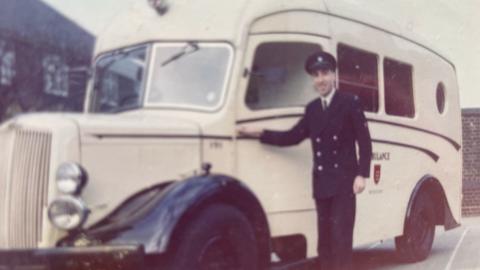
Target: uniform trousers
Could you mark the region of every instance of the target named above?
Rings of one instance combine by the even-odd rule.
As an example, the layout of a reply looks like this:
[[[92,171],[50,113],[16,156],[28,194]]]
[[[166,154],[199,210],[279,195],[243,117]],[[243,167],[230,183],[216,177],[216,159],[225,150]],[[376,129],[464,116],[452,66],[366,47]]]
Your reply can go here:
[[[352,253],[353,231],[355,218],[356,204],[356,196],[353,194],[344,193],[342,194],[337,194],[333,196],[325,198],[315,198],[316,204],[318,228],[318,243],[317,247],[318,257],[318,262],[321,270],[348,270],[352,269]]]

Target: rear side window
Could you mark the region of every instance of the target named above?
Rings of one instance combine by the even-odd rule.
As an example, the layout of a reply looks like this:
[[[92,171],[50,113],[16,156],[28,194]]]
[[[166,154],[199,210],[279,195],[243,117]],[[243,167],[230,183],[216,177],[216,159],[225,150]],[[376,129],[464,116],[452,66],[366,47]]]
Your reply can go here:
[[[385,109],[387,114],[396,116],[407,117],[414,117],[415,113],[414,106],[412,73],[412,66],[401,62],[386,58],[384,60],[384,70],[385,92]]]
[[[307,57],[314,52],[321,50],[320,45],[312,43],[300,42],[267,42],[259,45],[256,49],[253,65],[249,72],[249,82],[247,92],[245,99],[246,105],[253,110],[257,110],[275,108],[304,106],[316,96],[311,79],[304,69],[304,62]]]
[[[337,48],[338,56],[338,66],[339,86],[339,90],[352,93],[358,96],[361,100],[365,111],[374,112],[378,112],[378,87],[378,56],[375,54],[351,47],[340,43]]]
[[[436,91],[436,100],[438,112],[442,115],[445,109],[445,88],[444,84],[440,82],[441,83],[438,83]]]

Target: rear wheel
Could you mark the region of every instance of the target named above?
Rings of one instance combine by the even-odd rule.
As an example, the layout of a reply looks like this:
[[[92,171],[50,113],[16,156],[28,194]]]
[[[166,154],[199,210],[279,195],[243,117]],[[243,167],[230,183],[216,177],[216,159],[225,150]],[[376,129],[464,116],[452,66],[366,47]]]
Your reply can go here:
[[[397,252],[401,260],[408,262],[414,262],[424,260],[429,254],[431,250],[435,233],[435,215],[433,202],[430,196],[426,193],[422,193],[416,198],[412,207],[410,215],[406,221],[404,231],[404,235],[396,238],[395,241]]]
[[[201,211],[176,235],[173,249],[169,255],[169,269],[176,270],[188,269],[193,270],[252,270],[257,269],[257,251],[255,238],[253,230],[247,218],[237,209],[231,206],[223,204],[215,204],[209,206]]]

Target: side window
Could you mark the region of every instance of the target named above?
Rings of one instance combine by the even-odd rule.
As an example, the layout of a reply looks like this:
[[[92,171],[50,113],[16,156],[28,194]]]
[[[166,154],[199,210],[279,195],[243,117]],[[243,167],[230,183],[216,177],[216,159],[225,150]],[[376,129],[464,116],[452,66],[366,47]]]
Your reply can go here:
[[[413,89],[412,70],[412,66],[407,64],[396,61],[385,57],[384,62],[385,99],[385,109],[387,114],[392,115],[406,117],[414,117],[415,113],[414,108]]]
[[[61,56],[54,54],[49,54],[44,57],[42,61],[43,71],[43,76],[44,82],[43,91],[47,94],[54,96],[61,97],[69,97],[68,72],[68,66],[65,61]]]
[[[441,82],[439,83],[438,83],[436,91],[436,100],[438,112],[442,115],[445,109],[445,87],[443,83]]]
[[[358,96],[361,100],[365,111],[374,112],[378,111],[379,88],[378,85],[378,56],[375,54],[351,47],[340,43],[337,48],[338,58],[338,66],[339,90],[352,93]]]
[[[4,40],[0,39],[0,86],[12,86],[14,78],[16,75],[16,58],[15,51],[13,45]]]
[[[250,109],[255,110],[274,108],[298,106],[303,106],[316,97],[311,79],[304,69],[304,63],[306,58],[314,52],[321,50],[321,48],[318,44],[302,42],[269,42],[260,44],[257,48],[255,54],[253,64],[249,73],[250,78],[245,99],[246,104]]]

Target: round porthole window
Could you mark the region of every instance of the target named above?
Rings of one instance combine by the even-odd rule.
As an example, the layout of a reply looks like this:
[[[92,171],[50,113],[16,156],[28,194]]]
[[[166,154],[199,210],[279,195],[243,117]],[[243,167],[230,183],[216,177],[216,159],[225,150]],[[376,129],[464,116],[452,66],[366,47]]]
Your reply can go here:
[[[441,83],[438,83],[436,91],[436,96],[437,108],[440,114],[441,112],[441,115],[444,111],[445,107],[445,88],[444,84],[440,82]]]

